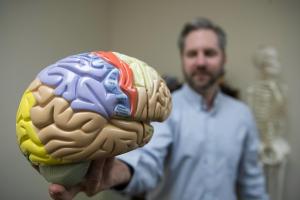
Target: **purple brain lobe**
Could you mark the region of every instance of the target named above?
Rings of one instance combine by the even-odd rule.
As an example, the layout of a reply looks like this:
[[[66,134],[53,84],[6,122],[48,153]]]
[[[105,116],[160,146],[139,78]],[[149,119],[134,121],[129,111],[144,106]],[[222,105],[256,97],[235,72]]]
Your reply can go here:
[[[72,110],[88,110],[96,112],[107,118],[109,118],[114,115],[125,117],[130,117],[130,105],[128,97],[121,89],[118,82],[119,78],[119,70],[115,67],[98,56],[92,53],[83,53],[85,54],[74,55],[61,60],[41,71],[38,75],[39,80],[43,83],[55,89],[55,95],[63,97],[71,103]]]

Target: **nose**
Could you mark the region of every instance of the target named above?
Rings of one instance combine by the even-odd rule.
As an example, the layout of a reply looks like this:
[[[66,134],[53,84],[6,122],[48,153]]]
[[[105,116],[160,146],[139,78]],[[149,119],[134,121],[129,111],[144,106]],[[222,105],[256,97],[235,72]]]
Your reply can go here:
[[[207,62],[207,60],[204,54],[202,53],[198,53],[196,58],[196,62],[197,66],[205,66]]]

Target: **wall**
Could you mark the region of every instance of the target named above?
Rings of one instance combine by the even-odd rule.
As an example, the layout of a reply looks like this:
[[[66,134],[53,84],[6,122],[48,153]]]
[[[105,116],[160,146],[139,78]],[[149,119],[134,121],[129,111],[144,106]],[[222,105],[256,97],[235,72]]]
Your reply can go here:
[[[7,200],[14,200],[29,199],[33,200],[44,199],[50,199],[47,191],[48,183],[37,173],[33,170],[19,150],[16,144],[15,125],[15,114],[22,94],[28,85],[35,77],[40,70],[59,59],[69,55],[92,50],[104,49],[108,49],[107,10],[107,0],[100,1],[94,0],[87,2],[82,0],[78,1],[67,0],[63,1],[56,0],[48,1],[13,1],[0,1],[0,67],[1,77],[0,81],[1,93],[1,121],[0,150],[1,162],[0,181],[1,179],[0,195],[0,199]],[[83,194],[78,199],[84,198]]]
[[[299,50],[300,42],[297,38],[300,33],[299,18],[300,1],[294,0],[227,0],[226,3],[215,0],[154,0],[150,1],[142,0],[130,0],[122,1],[118,0],[60,1],[8,1],[0,0],[0,82],[2,102],[1,107],[1,118],[0,122],[2,130],[0,145],[1,166],[0,179],[5,181],[0,186],[1,199],[48,199],[47,184],[38,174],[34,172],[17,149],[15,138],[15,114],[22,92],[38,72],[44,67],[65,56],[80,52],[101,49],[109,49],[140,58],[156,68],[160,73],[174,75],[182,78],[179,58],[176,43],[179,31],[184,22],[198,16],[205,16],[214,20],[225,28],[229,36],[227,71],[227,80],[243,92],[250,83],[256,79],[256,72],[251,60],[254,51],[261,44],[268,44],[273,45],[278,49],[283,67],[283,74],[282,78],[289,86],[288,96],[289,100],[289,130],[287,137],[292,148],[292,153],[289,159],[286,188],[285,200],[297,200],[300,195],[300,191],[296,188],[300,183],[298,172],[300,165],[299,155],[300,151],[300,139],[299,128],[300,108],[297,104],[300,100],[299,86],[300,62]],[[75,199],[85,199],[83,194]]]

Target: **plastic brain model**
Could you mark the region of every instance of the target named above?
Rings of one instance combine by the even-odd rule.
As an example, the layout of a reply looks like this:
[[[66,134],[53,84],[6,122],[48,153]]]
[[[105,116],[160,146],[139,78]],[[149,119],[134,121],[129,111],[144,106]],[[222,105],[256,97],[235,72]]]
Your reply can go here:
[[[140,60],[115,52],[104,52],[100,51],[70,56],[59,61],[41,71],[25,92],[20,103],[16,118],[16,125],[18,144],[23,153],[48,181],[68,185],[77,184],[84,176],[91,160],[110,157],[127,152],[144,145],[150,140],[153,130],[150,121],[164,121],[171,111],[171,98],[170,93],[165,83],[155,70]]]

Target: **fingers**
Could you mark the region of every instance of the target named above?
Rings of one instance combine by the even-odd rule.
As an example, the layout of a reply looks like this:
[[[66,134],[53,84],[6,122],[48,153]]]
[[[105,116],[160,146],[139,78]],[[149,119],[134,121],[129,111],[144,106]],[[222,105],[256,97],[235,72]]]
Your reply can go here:
[[[60,185],[56,184],[51,184],[49,187],[49,193],[52,199],[57,200],[72,200],[75,195],[79,192],[81,191],[81,187],[78,185],[74,186],[67,190],[66,188]]]
[[[52,199],[57,200],[72,200],[77,193],[81,191],[85,192],[87,196],[92,196],[98,192],[102,190],[110,188],[110,185],[107,185],[107,181],[105,181],[107,174],[104,173],[109,173],[109,169],[112,167],[114,158],[109,158],[111,159],[100,159],[92,161],[92,162],[88,171],[85,181],[78,185],[69,188],[65,188],[64,186],[56,184],[51,184],[49,187],[49,193]]]
[[[112,162],[114,158],[107,158],[105,159],[100,159],[92,161],[92,163],[88,172],[86,176],[86,180],[83,185],[83,190],[88,196],[92,196],[100,191],[110,188],[110,185],[107,185],[107,183],[106,179],[108,178],[109,174],[108,169],[106,168],[111,168],[113,162]]]
[[[111,158],[106,159],[104,168],[104,172],[108,172],[106,171],[111,170],[114,164],[115,158],[113,157]]]
[[[89,183],[95,184],[96,182],[100,182],[102,178],[103,174],[103,170],[105,163],[105,159],[99,159],[97,160],[93,160],[86,175],[86,180],[85,182],[89,184],[87,185],[92,185]]]
[[[86,179],[83,185],[83,189],[85,193],[89,196],[91,196],[98,192],[101,188],[101,182],[103,175],[103,170],[105,163],[105,159],[97,159],[99,160],[94,160],[90,166],[90,167],[86,176]]]

